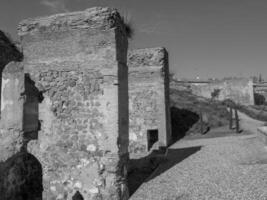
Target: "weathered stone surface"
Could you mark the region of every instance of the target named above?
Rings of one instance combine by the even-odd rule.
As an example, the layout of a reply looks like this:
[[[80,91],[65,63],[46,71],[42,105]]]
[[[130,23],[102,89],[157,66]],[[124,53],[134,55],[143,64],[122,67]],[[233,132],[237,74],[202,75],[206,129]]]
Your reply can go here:
[[[168,56],[166,50],[163,48],[159,47],[157,48],[149,48],[133,50],[129,52],[128,57],[128,66],[130,66],[132,68],[137,68],[141,67],[142,68],[146,68],[150,66],[153,67],[157,66],[159,67],[166,66],[168,63]]]
[[[105,8],[101,7],[95,7],[84,10],[86,11],[81,11],[69,13],[58,14],[46,17],[42,17],[31,19],[24,20],[19,24],[18,33],[21,37],[29,34],[34,35],[38,32],[49,32],[47,33],[56,32],[61,32],[75,30],[88,29],[97,30],[95,29],[104,30],[108,30],[112,28],[117,28],[121,26],[121,29],[124,25],[121,23],[121,19],[116,9]]]
[[[252,79],[244,78],[235,78],[231,79],[227,79],[219,81],[217,81],[205,84],[193,84],[191,85],[192,93],[196,95],[208,98],[211,98],[211,94],[215,89],[219,90],[219,94],[217,99],[220,100],[230,99],[234,101],[236,103],[244,105],[254,105],[254,98],[253,83]]]
[[[39,62],[46,64],[55,63],[65,61],[59,65],[64,68],[68,67],[73,68],[73,66],[90,68],[95,69],[96,67],[101,68],[103,64],[102,59],[111,59],[104,64],[109,66],[109,63],[117,59],[122,61],[126,60],[125,54],[128,52],[121,52],[116,55],[115,47],[117,43],[122,44],[124,40],[120,38],[119,34],[123,35],[125,32],[123,23],[118,13],[115,9],[95,7],[97,8],[91,8],[86,11],[54,15],[49,17],[43,17],[35,19],[29,19],[21,22],[18,29],[18,33],[22,38],[22,44],[24,53],[30,62]],[[80,61],[85,59],[89,60],[85,63]],[[105,66],[108,68],[113,68],[111,67]],[[65,64],[69,66],[64,66]]]
[[[23,105],[24,101],[24,100],[21,95],[24,91],[24,81],[23,66],[21,63],[17,63],[11,62],[13,63],[8,64],[3,71],[2,78],[1,103],[2,101],[1,112],[2,115],[1,120],[1,128],[4,129],[18,129],[22,130]]]
[[[6,65],[12,61],[17,62],[21,61],[23,59],[23,55],[19,50],[17,47],[4,32],[0,30],[0,68],[0,75],[2,75],[2,71]],[[0,89],[2,86],[1,87],[2,81],[0,81]],[[1,103],[0,106],[1,108]]]
[[[30,141],[28,145],[28,151],[40,161],[43,169],[43,199],[68,199],[77,198],[78,193],[85,199],[127,199],[127,188],[126,184],[128,151],[128,94],[127,39],[123,23],[118,12],[108,8],[93,8],[85,11],[65,14],[60,14],[48,17],[26,20],[20,23],[19,28],[25,58],[24,63],[25,72],[41,93],[43,97],[38,109],[40,124],[40,129],[37,140]],[[29,113],[34,116],[36,109]]]
[[[129,77],[129,91],[130,131],[129,135],[130,141],[129,150],[131,155],[149,152],[148,151],[148,143],[147,134],[148,130],[158,130],[158,147],[165,147],[169,144],[171,131],[170,128],[169,94],[169,82],[168,78],[169,74],[168,63],[168,56],[167,51],[163,48],[152,48],[148,49],[140,49],[131,51],[128,55]]]
[[[1,102],[2,105],[1,108],[0,135],[0,161],[4,161],[16,153],[19,152],[23,145],[23,126],[22,122],[23,118],[23,106],[24,100],[21,95],[24,91],[24,82],[23,65],[19,63],[12,62],[6,66],[3,71],[2,76]]]
[[[0,194],[1,200],[21,200],[25,199],[30,200],[38,200],[42,198],[42,170],[41,165],[37,159],[26,151],[29,138],[25,137],[28,133],[36,132],[38,125],[38,119],[36,115],[31,115],[32,108],[27,112],[25,112],[29,106],[34,109],[36,106],[32,106],[33,95],[27,91],[33,88],[28,85],[32,83],[27,82],[27,77],[25,77],[23,63],[18,63],[12,62],[5,66],[2,75],[2,91],[1,99],[2,105],[1,110],[0,133]],[[28,120],[23,120],[28,117]],[[38,106],[38,99],[36,105]]]

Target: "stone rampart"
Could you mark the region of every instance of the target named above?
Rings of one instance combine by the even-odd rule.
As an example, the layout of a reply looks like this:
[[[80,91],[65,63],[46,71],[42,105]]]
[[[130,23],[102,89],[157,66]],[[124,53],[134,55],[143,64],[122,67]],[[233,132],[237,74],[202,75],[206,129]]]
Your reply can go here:
[[[228,79],[202,84],[191,84],[191,89],[193,94],[207,98],[212,98],[212,94],[215,90],[219,90],[218,95],[215,99],[220,100],[230,99],[239,104],[248,105],[254,105],[254,98],[253,83],[252,79],[242,78],[235,78],[233,79]]]

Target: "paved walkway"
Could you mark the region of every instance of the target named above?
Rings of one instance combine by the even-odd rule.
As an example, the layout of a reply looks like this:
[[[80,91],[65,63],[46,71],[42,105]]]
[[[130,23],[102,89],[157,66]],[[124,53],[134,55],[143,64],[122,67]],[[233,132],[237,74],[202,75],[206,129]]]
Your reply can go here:
[[[264,123],[252,119],[241,113],[240,115],[241,123],[241,127],[245,130],[250,130],[253,134],[249,135],[231,136],[207,139],[189,140],[181,140],[170,147],[167,153],[167,159],[136,192],[130,199],[133,200],[267,200],[267,152],[262,143],[256,138],[256,128]]]

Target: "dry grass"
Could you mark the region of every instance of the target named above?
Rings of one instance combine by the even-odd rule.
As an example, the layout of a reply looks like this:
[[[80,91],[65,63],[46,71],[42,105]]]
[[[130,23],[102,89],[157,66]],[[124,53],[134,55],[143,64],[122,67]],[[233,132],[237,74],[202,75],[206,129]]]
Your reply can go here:
[[[194,95],[188,91],[184,91],[173,89],[170,90],[171,106],[184,111],[186,110],[189,113],[194,113],[199,116],[202,114],[205,128],[208,126],[210,128],[215,128],[225,126],[229,123],[229,115],[227,109],[227,107],[221,103],[217,101],[212,101],[209,99],[198,97]],[[193,124],[193,125],[188,132],[193,134],[195,133],[199,133],[201,128],[200,123],[200,118],[196,121],[198,122]],[[187,124],[189,119],[190,120],[195,120],[195,118],[192,114],[192,117],[188,116],[182,116],[181,118],[182,124]]]
[[[245,114],[254,119],[259,120],[265,122],[263,121],[267,121],[267,106],[263,105],[249,105],[251,106],[239,105],[235,104],[234,106],[241,112]]]

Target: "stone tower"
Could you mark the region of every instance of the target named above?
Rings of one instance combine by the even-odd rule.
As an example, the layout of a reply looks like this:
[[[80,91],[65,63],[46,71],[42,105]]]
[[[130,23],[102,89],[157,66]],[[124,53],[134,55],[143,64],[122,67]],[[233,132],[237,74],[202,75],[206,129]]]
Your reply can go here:
[[[61,14],[33,19],[24,20],[19,24],[18,31],[22,43],[24,58],[23,67],[25,82],[25,90],[38,90],[38,92],[24,93],[29,96],[29,102],[24,104],[23,112],[27,119],[23,119],[24,127],[24,136],[28,138],[27,151],[38,159],[42,166],[43,192],[43,199],[88,199],[128,199],[126,181],[128,153],[128,83],[127,52],[128,44],[124,24],[118,12],[113,9],[96,7],[80,12]],[[31,124],[31,122],[36,123],[36,117],[39,125]],[[37,107],[35,101],[39,101]],[[33,96],[38,94],[38,98]]]
[[[165,48],[157,47],[159,48],[151,48],[131,50],[128,54],[129,78],[129,116],[130,120],[129,122],[130,128],[129,133],[130,143],[129,147],[130,155],[136,157],[144,156],[154,149],[165,148],[170,144],[171,134],[169,100],[169,75],[168,54]]]

